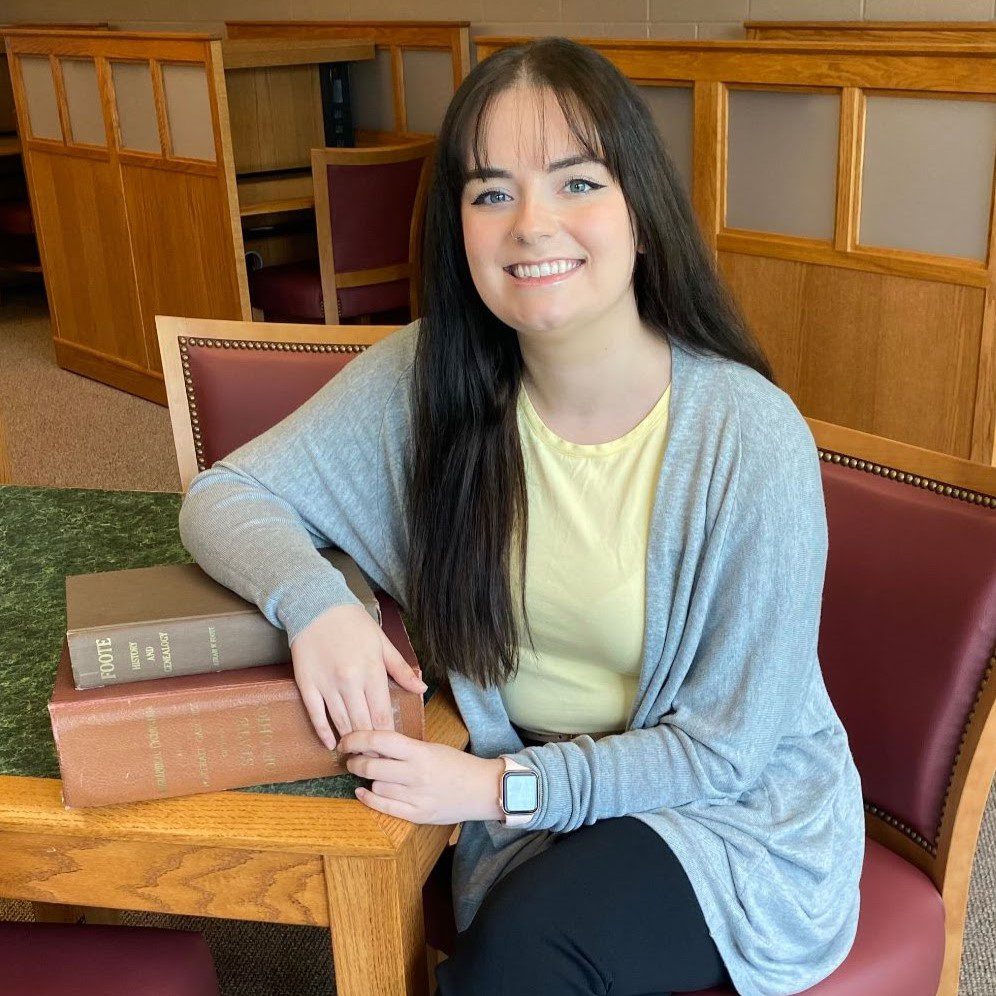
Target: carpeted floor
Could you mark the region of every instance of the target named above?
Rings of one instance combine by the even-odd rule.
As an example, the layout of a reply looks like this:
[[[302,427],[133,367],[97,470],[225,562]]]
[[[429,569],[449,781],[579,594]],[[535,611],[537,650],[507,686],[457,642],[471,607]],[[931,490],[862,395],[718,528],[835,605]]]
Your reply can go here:
[[[57,368],[54,361],[47,310],[41,293],[21,290],[5,293],[0,304],[0,412],[7,426],[13,484],[133,490],[180,491],[167,409]],[[328,996],[332,991],[332,965],[327,932],[321,929],[149,914],[127,913],[124,922],[203,930],[213,952],[224,996]],[[996,996],[996,791],[989,797],[972,879],[960,987],[960,996]],[[0,900],[0,918],[30,919],[30,906]]]

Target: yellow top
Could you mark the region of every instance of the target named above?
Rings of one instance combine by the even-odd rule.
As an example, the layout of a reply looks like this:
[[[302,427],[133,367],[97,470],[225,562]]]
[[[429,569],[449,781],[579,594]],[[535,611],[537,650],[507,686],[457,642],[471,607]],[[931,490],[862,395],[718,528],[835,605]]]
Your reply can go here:
[[[523,387],[520,391],[517,412],[526,477],[529,517],[526,562],[526,607],[535,646],[535,653],[522,626],[518,572],[512,569],[512,601],[520,629],[519,668],[501,692],[511,722],[530,731],[554,733],[624,731],[633,702],[640,673],[645,621],[646,555],[652,508],[666,442],[670,386],[643,420],[623,436],[605,443],[580,444],[561,439],[542,422]]]

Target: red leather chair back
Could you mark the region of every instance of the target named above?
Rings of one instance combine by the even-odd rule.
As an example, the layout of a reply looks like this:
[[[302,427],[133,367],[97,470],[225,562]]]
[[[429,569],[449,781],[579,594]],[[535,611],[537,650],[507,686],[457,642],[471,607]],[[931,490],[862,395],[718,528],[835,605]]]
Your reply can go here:
[[[818,651],[828,690],[846,729],[861,778],[866,804],[935,854],[942,811],[961,740],[996,644],[996,514],[995,510],[852,468],[825,461],[822,466],[829,532],[829,554]]]
[[[182,348],[188,396],[192,399],[191,416],[198,468],[204,469],[283,419],[315,393],[365,347],[333,344],[253,342],[228,344],[224,340],[188,339]]]
[[[381,268],[409,261],[410,231],[424,158],[393,163],[326,166],[336,275],[359,270]],[[387,284],[337,289],[340,318],[408,306],[409,280],[398,280]]]

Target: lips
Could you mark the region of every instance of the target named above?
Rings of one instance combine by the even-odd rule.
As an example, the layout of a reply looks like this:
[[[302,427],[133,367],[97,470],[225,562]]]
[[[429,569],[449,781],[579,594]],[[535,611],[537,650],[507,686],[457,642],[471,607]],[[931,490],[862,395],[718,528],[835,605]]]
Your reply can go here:
[[[555,259],[534,263],[517,263],[504,267],[505,271],[517,279],[533,279],[545,277],[562,275],[578,268],[583,265],[584,261],[577,259],[565,259]]]

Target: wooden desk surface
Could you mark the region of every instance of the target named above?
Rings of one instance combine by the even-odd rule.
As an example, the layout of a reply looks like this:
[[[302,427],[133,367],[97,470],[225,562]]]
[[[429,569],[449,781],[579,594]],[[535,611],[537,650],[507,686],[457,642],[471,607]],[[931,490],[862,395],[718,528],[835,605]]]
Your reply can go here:
[[[315,40],[277,39],[228,39],[222,41],[223,62],[225,70],[231,70],[261,67],[372,60],[375,56],[375,47],[372,42],[359,39],[321,39]]]
[[[21,144],[18,134],[0,134],[0,157],[19,155],[21,152]]]

